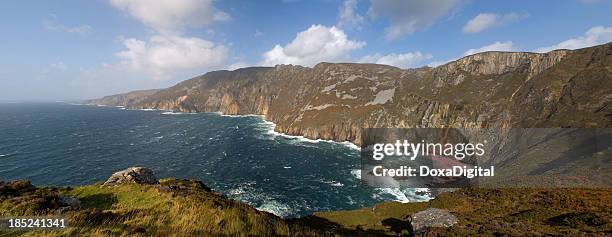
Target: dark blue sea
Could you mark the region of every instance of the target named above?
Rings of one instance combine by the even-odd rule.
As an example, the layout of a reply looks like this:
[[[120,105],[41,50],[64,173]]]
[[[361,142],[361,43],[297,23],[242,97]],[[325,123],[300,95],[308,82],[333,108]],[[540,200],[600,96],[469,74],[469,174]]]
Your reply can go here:
[[[56,185],[65,186],[89,184],[106,180],[113,172],[133,166],[144,166],[152,169],[158,178],[169,177],[187,178],[202,180],[207,186],[230,197],[247,203],[260,210],[268,211],[283,217],[296,217],[306,215],[316,211],[356,209],[384,201],[419,201],[427,198],[416,194],[413,189],[372,188],[364,186],[359,181],[359,151],[345,144],[284,136],[273,132],[273,125],[256,116],[224,116],[213,113],[185,114],[157,111],[127,110],[122,108],[75,105],[64,103],[0,103],[0,180],[29,179],[36,185]]]

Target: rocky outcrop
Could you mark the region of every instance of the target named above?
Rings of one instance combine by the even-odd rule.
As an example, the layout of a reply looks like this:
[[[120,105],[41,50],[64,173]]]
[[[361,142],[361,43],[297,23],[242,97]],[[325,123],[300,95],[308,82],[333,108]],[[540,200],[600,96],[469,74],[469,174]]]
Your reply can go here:
[[[424,232],[427,228],[436,227],[440,227],[447,228],[455,225],[458,221],[456,217],[447,210],[443,209],[435,208],[428,208],[428,209],[415,213],[412,217],[412,225],[416,234]]]
[[[464,72],[473,75],[491,75],[502,74],[510,72],[515,72],[528,73],[529,77],[535,75],[551,67],[560,61],[568,54],[569,50],[558,50],[543,54],[524,52],[485,52],[467,56],[456,61],[438,67],[434,70],[440,77],[458,72]]]
[[[115,173],[105,182],[104,182],[103,186],[107,186],[121,184],[129,183],[144,184],[156,184],[159,182],[154,175],[152,170],[142,167],[132,167],[125,170],[119,171]]]
[[[21,193],[33,190],[36,188],[31,184],[32,183],[28,180],[23,180],[5,181],[1,181],[0,179],[0,198],[5,197],[17,196]]]

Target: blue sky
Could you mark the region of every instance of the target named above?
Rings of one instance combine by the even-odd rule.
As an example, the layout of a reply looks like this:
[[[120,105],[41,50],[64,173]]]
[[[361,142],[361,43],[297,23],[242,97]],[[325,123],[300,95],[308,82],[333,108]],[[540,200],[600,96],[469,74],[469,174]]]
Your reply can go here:
[[[534,51],[543,52],[559,48],[580,48],[612,41],[612,0],[508,1],[444,0],[433,1],[391,0],[277,0],[271,1],[156,0],[24,1],[1,1],[0,6],[0,53],[0,101],[41,100],[67,100],[91,98],[138,89],[161,88],[209,71],[259,65],[292,64],[312,66],[321,61],[382,63],[407,68],[438,65],[468,54],[489,50],[508,51]]]

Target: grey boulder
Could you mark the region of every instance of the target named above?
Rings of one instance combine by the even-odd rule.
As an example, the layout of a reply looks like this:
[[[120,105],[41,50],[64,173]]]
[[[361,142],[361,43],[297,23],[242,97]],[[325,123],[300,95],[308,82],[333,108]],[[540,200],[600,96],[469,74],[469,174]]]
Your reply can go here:
[[[144,167],[130,167],[128,169],[116,172],[110,177],[109,176],[108,180],[102,185],[105,186],[130,183],[143,184],[158,184],[158,181],[154,174],[152,170]]]

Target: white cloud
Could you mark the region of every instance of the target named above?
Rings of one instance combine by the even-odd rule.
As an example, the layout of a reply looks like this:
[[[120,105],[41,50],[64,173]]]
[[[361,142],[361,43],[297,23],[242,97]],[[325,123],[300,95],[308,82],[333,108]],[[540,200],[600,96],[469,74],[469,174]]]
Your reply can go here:
[[[499,26],[513,22],[522,19],[528,16],[524,14],[511,13],[505,14],[481,13],[467,22],[467,23],[463,28],[463,32],[468,33],[477,33],[487,29]]]
[[[612,41],[612,27],[597,26],[591,28],[582,36],[577,37],[569,39],[554,45],[547,47],[542,47],[535,50],[537,52],[546,52],[557,49],[575,49],[593,46],[595,45],[607,43]]]
[[[247,63],[242,61],[237,61],[239,62],[236,62],[228,66],[227,70],[234,70],[242,68],[250,67],[251,65]]]
[[[262,65],[293,64],[308,66],[312,66],[320,62],[326,61],[330,62],[350,59],[350,52],[354,50],[362,48],[365,44],[365,42],[349,40],[346,35],[342,30],[335,27],[328,27],[320,25],[313,25],[306,30],[298,33],[294,39],[285,46],[277,45],[263,54],[263,58]]]
[[[367,13],[373,18],[384,17],[390,19],[391,25],[386,28],[386,38],[392,40],[407,35],[411,34],[418,30],[428,27],[442,17],[450,13],[452,9],[459,5],[460,0],[440,0],[434,1],[412,0],[404,0],[400,1],[392,0],[371,0],[371,5]]]
[[[153,1],[147,0],[110,0],[111,4],[118,9],[126,12],[146,25],[161,33],[176,32],[188,27],[198,27],[207,26],[216,21],[225,21],[231,18],[228,14],[215,8],[212,4],[214,0],[157,0]]]
[[[52,14],[47,18],[42,21],[42,24],[46,30],[56,32],[72,33],[82,35],[82,36],[87,35],[92,32],[93,28],[92,27],[88,25],[68,26],[61,24],[57,22],[57,18],[56,16]]]
[[[432,67],[437,67],[441,65],[443,65],[452,61],[455,61],[453,60],[449,60],[445,61],[433,61],[428,64],[427,65],[427,66]]]
[[[367,63],[373,63],[380,64],[389,65],[401,68],[412,68],[417,66],[424,61],[432,58],[432,55],[428,54],[423,54],[417,50],[416,52],[411,52],[400,54],[393,53],[385,55],[377,54],[371,55],[367,55],[361,58],[358,62]]]
[[[512,51],[514,50],[512,41],[501,42],[497,41],[492,44],[488,45],[475,49],[470,49],[464,53],[465,56],[474,54],[482,52],[493,51]]]
[[[215,69],[221,68],[227,57],[228,50],[224,45],[216,45],[212,42],[202,39],[194,37],[167,36],[163,35],[154,35],[147,42],[133,38],[124,40],[123,43],[127,49],[118,53],[117,56],[122,59],[122,63],[134,71],[138,71],[150,73],[155,80],[166,79],[174,73],[187,70],[200,69],[198,70]]]
[[[358,27],[363,24],[364,20],[363,16],[362,16],[356,12],[357,8],[357,0],[345,0],[342,5],[340,9],[338,26],[339,28],[350,29]]]

